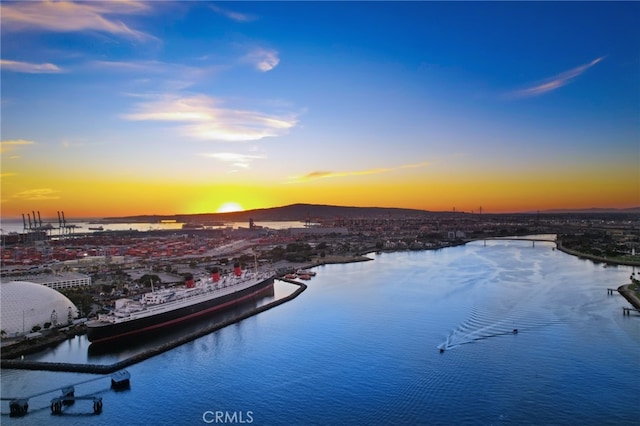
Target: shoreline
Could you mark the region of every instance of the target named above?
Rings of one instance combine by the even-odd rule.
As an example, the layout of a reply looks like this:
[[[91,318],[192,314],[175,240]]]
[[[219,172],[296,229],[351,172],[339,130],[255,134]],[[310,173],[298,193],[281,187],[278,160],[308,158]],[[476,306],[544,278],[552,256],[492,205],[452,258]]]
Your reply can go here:
[[[565,248],[560,241],[556,241],[556,245],[557,249],[567,254],[575,256],[579,258],[586,259],[611,265],[630,266],[640,266],[640,261],[631,261],[615,260],[603,257],[588,254]]]
[[[24,339],[9,343],[5,343],[0,350],[0,362],[9,359],[14,359],[14,358],[39,352],[50,347],[53,347],[63,342],[85,334],[86,332],[83,326],[78,326],[75,329],[66,331],[58,331],[56,334],[52,333],[32,340]]]

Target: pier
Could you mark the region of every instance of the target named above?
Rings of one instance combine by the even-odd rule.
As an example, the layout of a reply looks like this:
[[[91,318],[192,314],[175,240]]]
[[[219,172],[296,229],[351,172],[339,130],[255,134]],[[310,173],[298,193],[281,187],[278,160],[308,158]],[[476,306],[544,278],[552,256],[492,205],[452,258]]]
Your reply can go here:
[[[61,390],[61,395],[51,399],[51,410],[52,414],[62,414],[63,407],[73,405],[76,400],[88,400],[93,402],[93,410],[94,414],[100,414],[103,406],[102,397],[94,395],[75,396],[75,387],[84,384],[104,379],[104,376],[82,381],[74,384],[40,392],[35,394],[21,397],[2,397],[1,400],[6,400],[10,401],[10,417],[21,417],[27,414],[29,406],[28,403],[29,399]],[[127,370],[122,370],[111,375],[111,388],[115,390],[119,390],[128,388],[130,383],[130,374]]]
[[[612,296],[615,292],[619,294],[626,298],[634,307],[631,308],[627,307],[622,307],[624,317],[625,316],[629,316],[633,312],[640,313],[640,309],[638,306],[636,298],[633,295],[628,289],[628,285],[623,285],[617,289],[607,288],[607,294]]]

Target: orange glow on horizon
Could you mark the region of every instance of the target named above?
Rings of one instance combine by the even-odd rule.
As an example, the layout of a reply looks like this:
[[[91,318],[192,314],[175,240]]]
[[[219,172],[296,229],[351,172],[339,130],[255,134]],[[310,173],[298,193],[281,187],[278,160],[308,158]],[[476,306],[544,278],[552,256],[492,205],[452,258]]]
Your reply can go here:
[[[437,171],[395,179],[380,175],[376,178],[321,179],[297,184],[272,183],[214,184],[105,179],[98,175],[80,177],[58,174],[9,176],[2,179],[2,218],[15,218],[32,211],[40,211],[43,217],[55,217],[57,211],[64,211],[70,217],[106,217],[210,213],[278,207],[297,203],[320,204],[342,206],[401,208],[436,211],[480,211],[491,213],[528,212],[555,209],[622,208],[640,207],[640,186],[635,169],[623,167],[618,170],[548,170],[543,173],[526,172],[514,173],[485,173]]]

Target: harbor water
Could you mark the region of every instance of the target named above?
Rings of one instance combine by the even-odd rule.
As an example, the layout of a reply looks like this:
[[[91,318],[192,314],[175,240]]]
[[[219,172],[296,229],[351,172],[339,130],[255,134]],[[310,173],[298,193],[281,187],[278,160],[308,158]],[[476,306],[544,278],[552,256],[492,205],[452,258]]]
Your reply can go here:
[[[75,395],[96,394],[103,398],[103,412],[95,416],[88,401],[78,401],[58,417],[51,414],[48,402],[58,393],[31,398],[27,416],[10,419],[7,400],[2,402],[2,425],[144,425],[151,424],[362,425],[414,424],[437,425],[637,425],[640,393],[640,315],[623,316],[621,307],[630,305],[620,295],[607,295],[607,290],[628,282],[633,268],[599,264],[562,253],[551,243],[520,241],[480,241],[441,250],[371,254],[373,261],[317,267],[307,290],[296,299],[127,368],[131,375],[131,389],[118,392],[110,390],[108,378],[77,386]],[[14,370],[2,370],[1,397],[29,395],[96,377],[88,374]],[[83,335],[45,352],[27,357],[42,361],[109,363],[136,349],[126,348],[114,353],[94,353]],[[292,290],[284,283],[276,284],[273,298]]]

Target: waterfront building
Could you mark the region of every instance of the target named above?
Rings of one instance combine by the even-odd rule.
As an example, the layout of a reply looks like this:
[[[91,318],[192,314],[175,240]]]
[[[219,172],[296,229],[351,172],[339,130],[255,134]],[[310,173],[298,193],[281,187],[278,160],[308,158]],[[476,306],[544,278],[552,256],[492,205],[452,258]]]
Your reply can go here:
[[[85,274],[74,272],[59,272],[61,273],[49,274],[33,274],[15,277],[13,279],[21,281],[26,281],[48,287],[52,289],[64,289],[78,287],[90,286],[92,282],[91,277]]]

